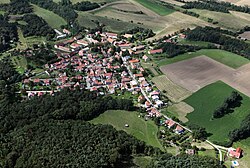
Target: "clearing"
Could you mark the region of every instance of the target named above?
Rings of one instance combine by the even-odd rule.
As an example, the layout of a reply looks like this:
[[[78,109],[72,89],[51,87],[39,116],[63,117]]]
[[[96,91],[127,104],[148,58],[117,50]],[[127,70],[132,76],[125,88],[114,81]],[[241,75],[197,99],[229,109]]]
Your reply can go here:
[[[91,123],[98,124],[109,124],[111,125],[118,130],[122,130],[128,133],[145,142],[149,145],[163,149],[163,148],[157,137],[158,128],[157,127],[153,121],[149,120],[150,121],[146,121],[142,118],[137,117],[140,115],[136,112],[131,112],[119,110],[109,110],[111,111],[107,111],[91,121]],[[125,123],[129,125],[129,127],[125,127]]]
[[[67,25],[67,23],[63,18],[56,14],[48,10],[41,8],[36,5],[32,5],[34,10],[34,13],[39,16],[43,18],[48,24],[50,26],[53,28],[60,28],[61,25]]]
[[[160,60],[158,63],[159,66],[166,65],[178,62],[184,60],[192,58],[199,56],[204,55],[217,61],[230,67],[234,68],[238,68],[248,63],[250,63],[250,60],[247,59],[241,56],[227,51],[216,49],[204,49],[194,52],[187,53],[176,56],[172,58],[167,58],[163,60]]]
[[[193,93],[191,92],[186,89],[181,87],[182,86],[177,85],[170,80],[170,79],[166,77],[168,76],[163,75],[156,77],[152,78],[152,81],[157,87],[159,89],[165,94],[166,94],[169,99],[174,102],[179,102],[184,99],[188,97]],[[166,93],[163,92],[167,91],[166,92]]]
[[[196,124],[206,128],[207,131],[213,135],[209,137],[209,140],[220,142],[228,141],[228,133],[234,129],[239,127],[242,121],[250,112],[250,98],[242,94],[241,95],[243,98],[241,107],[235,108],[234,112],[223,117],[218,119],[211,119],[213,113],[215,109],[221,105],[224,101],[235,89],[220,81],[218,81],[203,88],[198,91],[188,98],[183,101],[195,108],[193,112],[187,115],[188,120],[187,124]]]

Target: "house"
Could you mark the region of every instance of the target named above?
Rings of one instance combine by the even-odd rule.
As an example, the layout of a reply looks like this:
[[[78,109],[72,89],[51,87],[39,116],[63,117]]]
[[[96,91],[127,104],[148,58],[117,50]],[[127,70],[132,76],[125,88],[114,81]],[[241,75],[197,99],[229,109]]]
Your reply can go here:
[[[123,37],[128,38],[132,38],[133,35],[131,34],[124,34]]]
[[[84,40],[77,40],[77,44],[84,45],[82,46],[87,46],[88,44],[88,42]]]
[[[242,155],[242,151],[243,152],[241,148],[239,146],[236,150],[232,148],[229,148],[228,152],[229,156],[235,158],[239,159]]]
[[[81,46],[82,45],[80,45],[76,43],[72,43],[70,46],[71,48],[75,49]]]
[[[151,106],[150,102],[148,101],[145,102],[145,107],[148,108]]]
[[[134,63],[139,63],[141,61],[137,59],[131,59],[133,60],[129,60],[129,63],[133,64]]]
[[[69,30],[65,29],[63,29],[63,33],[70,35],[71,33]]]
[[[195,150],[193,149],[188,149],[184,152],[189,155],[194,155],[195,154]]]
[[[172,128],[175,124],[175,122],[174,121],[169,119],[170,120],[166,120],[165,123],[166,124],[168,128]]]
[[[147,62],[148,58],[149,57],[145,55],[141,58],[146,62]]]
[[[121,49],[122,50],[124,51],[131,48],[131,44],[129,43],[125,43],[127,44],[120,44],[118,45]]]
[[[106,32],[105,35],[110,38],[116,39],[118,35],[119,34]]]
[[[74,40],[78,40],[82,38],[82,35],[78,35],[74,37]]]
[[[149,49],[148,54],[160,54],[164,51],[161,49],[157,49],[155,50],[150,50]]]
[[[178,134],[180,134],[184,132],[184,129],[179,125],[177,125],[175,129],[175,132]]]
[[[59,46],[58,49],[62,51],[69,52],[70,52],[70,49],[67,47]]]
[[[141,95],[138,97],[138,102],[140,103],[144,103],[145,101],[145,97]]]

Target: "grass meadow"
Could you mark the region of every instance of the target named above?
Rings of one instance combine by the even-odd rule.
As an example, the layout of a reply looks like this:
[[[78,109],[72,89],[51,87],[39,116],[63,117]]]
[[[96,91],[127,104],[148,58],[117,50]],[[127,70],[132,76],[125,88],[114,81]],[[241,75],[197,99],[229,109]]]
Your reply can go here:
[[[231,87],[220,81],[218,81],[203,88],[196,92],[186,99],[184,101],[195,109],[192,113],[187,114],[188,121],[187,124],[196,124],[206,128],[207,131],[213,134],[209,138],[210,140],[220,142],[228,141],[228,133],[234,129],[239,127],[242,121],[250,112],[250,98],[242,94],[241,95],[243,98],[241,106],[236,108],[234,112],[223,117],[218,119],[212,119],[212,115],[215,109],[221,105],[224,101],[231,93],[231,92],[236,90]]]
[[[33,5],[34,13],[39,16],[43,18],[48,24],[50,26],[53,28],[60,28],[61,25],[66,25],[67,23],[63,18],[56,14],[50,11],[39,7],[35,5]]]
[[[159,4],[152,0],[134,0],[139,3],[145,7],[162,16],[170,14],[174,12],[174,10],[172,9],[170,9],[164,6]]]
[[[157,133],[158,129],[154,122],[150,120],[149,121],[145,121],[144,119],[138,117],[138,113],[136,112],[132,112],[117,110],[110,110],[112,111],[107,111],[91,121],[91,123],[98,124],[109,124],[111,125],[118,130],[122,130],[126,132],[131,135],[135,136],[136,138],[145,142],[149,145],[163,149],[163,148],[157,137]],[[125,127],[125,123],[129,125],[129,127]]]

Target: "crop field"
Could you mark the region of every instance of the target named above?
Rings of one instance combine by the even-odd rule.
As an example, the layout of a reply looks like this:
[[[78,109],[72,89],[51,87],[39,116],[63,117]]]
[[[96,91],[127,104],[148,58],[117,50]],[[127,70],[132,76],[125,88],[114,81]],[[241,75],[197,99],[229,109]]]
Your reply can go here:
[[[153,0],[134,0],[139,3],[145,7],[153,11],[158,14],[163,16],[166,15],[170,14],[175,11],[172,9],[170,9],[164,6],[157,3]]]
[[[98,22],[103,24],[107,26],[104,27],[109,31],[118,32],[120,32],[131,29],[139,26],[136,24],[130,23],[119,20],[106,17],[99,16],[84,12],[78,12],[79,15],[77,19],[78,19],[80,25],[89,28],[95,28],[97,25],[92,21],[98,21]]]
[[[191,95],[193,93],[187,90],[188,89],[183,88],[180,86],[172,82],[167,76],[163,75],[160,76],[152,78],[153,83],[162,91],[166,90],[166,94],[171,101],[175,102],[179,102],[184,99]]]
[[[136,112],[132,112],[117,110],[110,110],[112,111],[107,111],[91,121],[91,123],[98,124],[109,124],[111,125],[118,130],[122,130],[128,133],[145,142],[149,145],[162,149],[162,146],[159,141],[157,137],[157,133],[158,129],[154,122],[150,120],[151,121],[146,121],[143,119],[138,117],[138,113]],[[129,127],[125,127],[125,123],[129,125]]]
[[[167,75],[170,80],[184,88],[192,92],[195,92],[205,86],[220,80],[226,83],[232,87],[249,96],[250,96],[250,80],[248,80],[250,77],[250,64],[247,64],[237,69],[231,68],[208,57],[204,56],[199,56],[201,57],[196,57],[191,59],[182,61],[169,65],[163,66],[160,68],[163,73]]]
[[[201,89],[195,93],[191,96],[184,100],[187,104],[191,105],[195,110],[187,115],[188,120],[187,124],[196,124],[206,128],[207,131],[213,135],[208,138],[213,141],[223,142],[228,140],[228,133],[234,129],[239,127],[241,122],[250,112],[250,98],[242,94],[241,94],[243,98],[241,107],[235,108],[234,112],[223,117],[218,119],[211,120],[212,115],[215,109],[221,105],[224,101],[231,93],[234,89],[231,87],[220,81],[209,85]]]
[[[60,28],[61,25],[66,25],[67,23],[63,18],[56,14],[50,11],[39,7],[35,5],[33,5],[34,13],[39,16],[43,18],[49,25],[50,26],[53,28]]]
[[[209,18],[213,19],[213,21],[218,21],[218,26],[233,30],[237,30],[242,28],[250,24],[250,20],[249,19],[245,19],[239,16],[240,14],[241,16],[241,12],[237,12],[237,14],[233,13],[225,13],[212,11],[196,9],[191,9],[190,11],[194,12],[200,15],[200,18],[206,19]],[[243,12],[243,16],[245,15]],[[246,14],[249,15],[250,18],[250,14]]]
[[[250,62],[249,60],[241,56],[227,51],[216,49],[203,49],[196,52],[187,53],[180,55],[177,56],[173,58],[167,58],[163,60],[160,60],[158,63],[159,66],[171,64],[177,62],[188,59],[203,55],[204,55],[217,61],[230,67],[234,68],[238,68]]]

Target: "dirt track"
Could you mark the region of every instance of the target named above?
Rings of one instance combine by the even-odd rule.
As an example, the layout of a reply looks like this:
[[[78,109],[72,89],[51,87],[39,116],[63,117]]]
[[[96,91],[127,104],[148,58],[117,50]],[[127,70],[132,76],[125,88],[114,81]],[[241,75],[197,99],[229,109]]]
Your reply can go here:
[[[231,68],[212,59],[205,56],[201,56],[187,60],[181,61],[176,63],[164,66],[160,68],[162,72],[166,74],[173,82],[187,89],[192,92],[195,92],[201,88],[207,85],[215,82],[220,80],[226,83],[232,87],[249,96],[250,98],[250,64],[247,64],[237,69]]]

